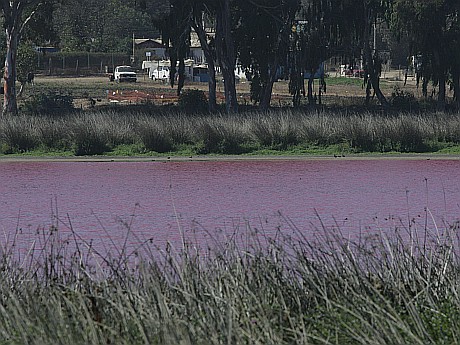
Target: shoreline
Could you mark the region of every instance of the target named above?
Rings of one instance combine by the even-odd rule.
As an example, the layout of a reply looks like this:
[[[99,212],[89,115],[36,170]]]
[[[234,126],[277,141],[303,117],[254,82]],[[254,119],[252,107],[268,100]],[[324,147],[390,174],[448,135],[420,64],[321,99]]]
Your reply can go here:
[[[194,161],[198,162],[215,161],[280,161],[295,160],[299,161],[304,160],[460,160],[460,155],[449,154],[411,153],[397,153],[393,154],[351,154],[339,156],[329,155],[227,155],[213,155],[179,156],[80,156],[0,156],[0,163],[25,162],[122,162],[190,162]]]

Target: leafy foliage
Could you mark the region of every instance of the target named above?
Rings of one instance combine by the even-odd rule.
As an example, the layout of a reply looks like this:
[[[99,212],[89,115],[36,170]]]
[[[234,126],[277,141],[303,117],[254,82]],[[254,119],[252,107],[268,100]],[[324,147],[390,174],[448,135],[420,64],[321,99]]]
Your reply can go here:
[[[24,102],[22,109],[24,113],[31,114],[44,114],[49,115],[66,113],[70,112],[74,110],[73,99],[69,94],[57,93],[39,93],[34,95],[29,99]]]
[[[180,108],[184,111],[188,113],[206,113],[208,108],[208,101],[205,94],[202,90],[194,89],[186,90],[179,96],[178,104]]]
[[[28,73],[34,71],[36,64],[36,53],[29,44],[24,44],[19,47],[18,51],[17,64],[16,66],[17,70],[17,80],[22,84],[27,82]]]
[[[18,20],[20,21],[35,13],[19,37],[35,44],[50,44],[59,46],[62,51],[106,52],[132,54],[132,36],[156,37],[161,33],[171,59],[171,86],[178,80],[178,95],[184,86],[184,61],[190,54],[192,26],[197,32],[206,27],[213,31],[206,41],[201,34],[201,45],[208,45],[206,58],[219,66],[225,81],[224,90],[228,112],[237,112],[237,106],[233,69],[237,57],[251,81],[252,99],[263,108],[269,108],[273,83],[279,77],[289,77],[294,106],[300,104],[301,95],[305,95],[304,72],[313,73],[321,62],[332,56],[340,56],[347,62],[361,61],[364,67],[364,81],[367,104],[373,90],[382,105],[387,104],[385,96],[380,90],[379,81],[382,63],[379,53],[371,44],[375,27],[385,22],[390,23],[398,37],[406,37],[410,42],[411,54],[417,58],[416,69],[418,79],[426,96],[430,81],[438,94],[439,110],[443,110],[446,101],[447,87],[452,88],[455,105],[460,106],[460,6],[458,0],[282,0],[239,0],[143,0],[71,1],[33,0],[34,4],[41,3],[36,12],[30,1],[16,0],[10,3],[28,4]],[[209,87],[210,109],[215,109],[215,79],[212,75]],[[8,13],[4,12],[3,25],[12,21],[6,19]],[[307,95],[312,98],[311,85],[309,84]],[[18,60],[18,71],[24,69]],[[28,63],[28,56],[24,56],[24,65]],[[17,79],[24,80],[20,74]]]
[[[394,9],[392,19],[393,28],[400,35],[407,35],[410,40],[411,53],[415,58],[414,62],[417,75],[417,81],[422,83],[422,91],[427,97],[427,87],[430,81],[438,88],[438,109],[443,110],[446,99],[446,83],[449,83],[454,91],[454,98],[458,105],[460,98],[460,26],[460,6],[457,0],[419,0],[415,1],[401,0],[394,0]]]
[[[153,31],[147,15],[138,9],[135,1],[123,1],[119,0],[97,1],[84,0],[76,2],[69,0],[63,0],[56,5],[54,20],[54,24],[55,28],[58,32],[58,37],[60,45],[63,51],[86,51],[109,52],[120,52],[129,53],[132,49],[132,37],[133,33],[139,33],[139,36],[143,36]]]
[[[400,87],[396,86],[393,92],[392,93],[391,100],[393,107],[403,110],[412,110],[417,107],[417,102],[413,93],[402,90]]]
[[[279,68],[286,60],[290,44],[290,31],[294,21],[295,14],[299,7],[299,1],[295,0],[280,2],[275,0],[265,1],[237,1],[234,10],[235,34],[235,40],[239,61],[249,77],[251,82],[251,99],[266,107],[270,102],[272,86],[277,77]]]

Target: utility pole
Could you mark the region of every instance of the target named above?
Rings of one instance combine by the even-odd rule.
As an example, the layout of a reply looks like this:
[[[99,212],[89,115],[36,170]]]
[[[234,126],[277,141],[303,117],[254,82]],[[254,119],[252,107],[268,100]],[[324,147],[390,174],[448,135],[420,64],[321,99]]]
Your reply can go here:
[[[376,51],[376,35],[377,27],[376,22],[374,22],[373,29],[373,51],[374,55]]]
[[[131,63],[134,64],[135,60],[135,35],[133,31],[132,42],[133,40],[132,46],[132,50]]]

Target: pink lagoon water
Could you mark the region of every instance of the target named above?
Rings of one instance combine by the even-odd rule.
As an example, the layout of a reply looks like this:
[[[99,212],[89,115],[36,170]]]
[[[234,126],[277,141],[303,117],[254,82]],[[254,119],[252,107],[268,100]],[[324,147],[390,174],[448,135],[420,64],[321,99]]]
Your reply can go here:
[[[175,246],[180,246],[182,236],[193,242],[203,245],[208,241],[220,241],[234,233],[253,229],[268,235],[283,232],[297,231],[307,238],[314,240],[322,227],[337,226],[347,236],[355,236],[407,226],[410,221],[419,228],[442,229],[460,219],[460,160],[405,160],[399,159],[310,160],[265,160],[160,162],[0,162],[0,243],[5,244],[17,233],[17,241],[26,245],[41,232],[57,224],[60,232],[67,236],[74,232],[77,236],[98,246],[122,245],[135,246],[147,239],[162,248],[168,242]]]

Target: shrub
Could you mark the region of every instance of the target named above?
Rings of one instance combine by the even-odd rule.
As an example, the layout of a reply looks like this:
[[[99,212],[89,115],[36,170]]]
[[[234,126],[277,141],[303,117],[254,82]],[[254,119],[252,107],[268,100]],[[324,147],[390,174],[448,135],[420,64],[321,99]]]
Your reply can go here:
[[[403,152],[423,152],[426,148],[424,141],[424,137],[422,132],[417,124],[416,119],[412,119],[405,117],[401,117],[399,120],[399,129],[398,133],[400,146],[400,150]]]
[[[69,131],[69,123],[62,118],[50,118],[46,116],[42,117],[34,118],[33,124],[37,131],[38,139],[40,145],[52,149],[63,149],[65,150],[70,148]]]
[[[241,145],[245,141],[244,134],[231,124],[217,123],[212,123],[209,121],[205,121],[199,128],[197,134],[197,140],[200,144],[196,151],[201,154],[213,153],[228,154],[236,154],[241,153],[244,151]]]
[[[2,144],[2,151],[5,153],[20,153],[28,151],[38,146],[38,142],[35,130],[29,118],[26,118],[22,116],[16,117],[8,117],[4,118],[0,125],[0,137]]]
[[[413,93],[407,91],[401,90],[399,86],[395,86],[391,96],[391,102],[392,106],[398,109],[405,110],[411,110],[416,109],[418,105],[414,95]]]
[[[179,97],[178,104],[181,109],[182,110],[187,113],[206,113],[208,110],[208,102],[205,93],[201,90],[194,89],[192,90],[185,90]]]
[[[54,93],[50,92],[51,93],[41,93],[34,95],[29,99],[25,101],[22,107],[23,112],[28,114],[41,115],[48,115],[60,114],[73,111],[74,110],[73,99],[70,95],[66,94],[62,94],[57,92]]]
[[[251,127],[251,134],[255,137],[257,142],[263,147],[266,147],[278,150],[283,150],[299,143],[300,137],[297,132],[294,125],[291,121],[293,119],[285,118],[280,119],[272,118],[267,121],[262,120],[252,122]]]
[[[105,133],[98,130],[98,128],[91,123],[86,123],[83,118],[83,121],[79,121],[75,124],[72,132],[73,138],[73,147],[75,155],[79,156],[84,155],[95,155],[102,154],[110,150],[110,149],[106,142]]]
[[[157,121],[151,119],[149,122],[147,119],[145,121],[141,121],[137,130],[143,144],[148,151],[154,151],[159,153],[163,153],[167,152],[172,151],[173,145],[171,137],[166,129],[162,124]]]
[[[347,122],[344,125],[344,135],[346,139],[349,143],[352,148],[359,151],[379,151],[381,148],[376,133],[375,126],[377,119],[374,119],[368,116],[360,116],[356,115],[349,118]]]

